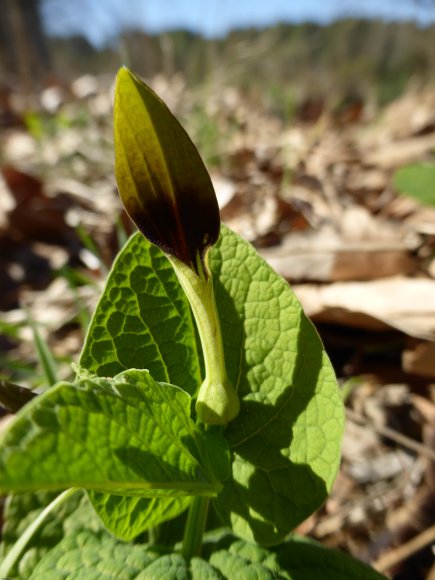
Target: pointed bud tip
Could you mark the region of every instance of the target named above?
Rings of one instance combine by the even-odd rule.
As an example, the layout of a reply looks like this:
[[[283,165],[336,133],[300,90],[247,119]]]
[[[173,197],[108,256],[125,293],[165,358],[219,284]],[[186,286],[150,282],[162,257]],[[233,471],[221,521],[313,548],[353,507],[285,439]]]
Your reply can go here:
[[[198,152],[186,132],[161,99],[142,81],[125,66],[118,71],[116,84],[114,129],[115,133],[115,171],[120,195],[126,210],[141,232],[153,243],[195,269],[198,255],[203,258],[208,247],[217,241],[220,228],[219,209],[211,180]]]

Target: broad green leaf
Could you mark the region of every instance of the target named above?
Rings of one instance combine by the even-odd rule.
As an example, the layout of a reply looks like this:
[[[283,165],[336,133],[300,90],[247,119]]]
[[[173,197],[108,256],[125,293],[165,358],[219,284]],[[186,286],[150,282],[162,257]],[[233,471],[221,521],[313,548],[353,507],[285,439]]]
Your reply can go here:
[[[175,517],[185,510],[190,505],[191,497],[163,498],[155,498],[151,499],[138,497],[120,496],[89,491],[88,494],[93,506],[106,527],[110,531],[118,538],[128,542],[143,532]]]
[[[253,561],[245,557],[241,557],[237,553],[233,553],[230,548],[230,551],[224,550],[215,553],[210,557],[210,562],[215,569],[219,570],[224,578],[250,579],[267,580],[272,580],[275,578],[291,578],[291,576],[278,569],[278,566],[271,567],[259,561]]]
[[[225,482],[223,491],[213,502],[217,513],[238,535],[265,544],[277,543],[324,502],[331,488],[339,466],[341,438],[344,426],[343,406],[333,370],[314,327],[305,316],[297,299],[287,283],[266,264],[251,246],[229,230],[223,227],[220,241],[210,252],[210,265],[214,275],[216,296],[222,329],[228,375],[241,397],[241,412],[224,432],[232,451],[232,477]]]
[[[415,164],[403,167],[397,170],[394,175],[393,180],[394,187],[400,192],[413,197],[423,204],[435,206],[435,164]]]
[[[89,580],[133,580],[146,577],[141,574],[157,555],[147,553],[143,546],[137,545],[125,544],[117,541],[106,533],[94,534],[83,531],[67,537],[44,557],[35,568],[29,580],[60,580],[64,579]]]
[[[147,371],[130,370],[122,373],[113,379],[83,378],[75,384],[60,383],[35,399],[19,412],[2,434],[0,444],[4,450],[0,459],[0,490],[28,491],[40,488],[57,489],[76,487],[118,494],[145,497],[186,496],[194,494],[214,495],[219,484],[210,482],[197,460],[190,451],[195,449],[194,437],[198,435],[190,416],[190,396],[179,388],[155,382]]]
[[[147,566],[140,578],[149,579],[149,580],[154,579],[177,580],[191,580],[191,575],[189,572],[189,567],[187,563],[181,555],[176,553],[172,554],[168,554],[155,559],[152,563]]]
[[[90,491],[89,496],[94,507],[107,528],[117,537],[124,540],[132,539],[144,531],[156,526],[175,517],[181,513],[190,505],[191,497],[155,498],[151,499],[136,497],[109,495]],[[215,478],[219,481],[223,481],[229,476],[230,468],[230,456],[228,446],[225,439],[221,435],[209,431],[205,431],[195,438],[201,463],[208,473],[213,473]]]
[[[290,580],[380,580],[384,577],[368,566],[357,560],[343,553],[325,548],[316,542],[292,540],[269,551],[256,545],[241,541],[236,541],[226,550],[221,550],[211,554],[210,563],[213,567],[221,572],[224,578],[237,578],[242,580],[253,578],[269,579],[276,578],[284,578]]]
[[[193,558],[190,563],[191,578],[197,580],[221,580],[225,578],[219,571],[204,560],[200,558]]]
[[[121,198],[128,213],[143,234],[151,241],[192,268],[197,269],[197,260],[203,258],[206,249],[217,241],[220,225],[219,208],[210,178],[198,152],[184,129],[157,95],[129,70],[122,68],[118,74],[115,92],[114,125],[115,147],[115,173]]]
[[[314,541],[300,537],[294,537],[293,539],[275,548],[272,553],[274,560],[281,570],[288,570],[291,580],[311,580],[315,579],[328,580],[385,580],[384,576],[366,564],[346,554],[333,549],[329,549]],[[242,556],[247,548],[241,543],[235,543],[230,548]]]
[[[113,375],[130,368],[148,369],[154,379],[178,385],[191,394],[195,392],[201,383],[200,364],[189,305],[171,265],[161,251],[140,235],[136,235],[129,240],[115,262],[94,315],[80,359],[82,367],[100,376]],[[160,500],[114,496],[92,492],[90,496],[94,507],[109,530],[121,539],[127,540],[167,519],[176,515],[186,507],[187,499],[165,499]]]
[[[200,365],[194,333],[194,328],[188,302],[181,289],[172,267],[163,253],[137,233],[128,242],[116,259],[95,312],[80,359],[80,366],[100,376],[112,376],[129,368],[148,369],[155,380],[178,385],[193,396],[201,383]]]
[[[21,556],[17,568],[11,572],[13,577],[25,580],[29,578],[36,565],[46,553],[61,541],[66,534],[72,533],[76,530],[85,528],[97,532],[102,526],[84,494],[78,492],[69,498],[54,511],[48,515],[43,525],[34,535]],[[7,498],[3,516],[4,522],[2,529],[2,542],[0,546],[0,562],[4,559],[8,552],[26,529],[36,518],[39,514],[56,496],[59,492],[38,492],[12,495]]]
[[[177,553],[163,555],[147,550],[145,546],[124,544],[104,533],[92,534],[86,530],[74,535],[67,537],[45,556],[36,567],[29,580],[57,580],[86,578],[86,580],[161,580],[219,580],[223,579],[258,580],[280,579],[295,580],[381,580],[382,576],[364,564],[346,555],[311,542],[290,541],[278,547],[273,551],[268,551],[255,545],[240,541],[233,542],[228,549],[218,551],[212,554],[209,561],[199,558],[194,558],[188,563]]]

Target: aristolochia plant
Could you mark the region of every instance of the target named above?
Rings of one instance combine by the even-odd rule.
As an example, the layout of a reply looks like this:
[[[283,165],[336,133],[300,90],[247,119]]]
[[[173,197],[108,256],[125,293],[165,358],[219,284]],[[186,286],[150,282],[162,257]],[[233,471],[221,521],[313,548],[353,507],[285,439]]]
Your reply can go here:
[[[318,336],[287,283],[269,267],[249,244],[221,225],[212,183],[193,143],[162,101],[132,73],[123,68],[118,75],[115,104],[115,144],[116,174],[121,200],[141,232],[132,236],[115,261],[86,338],[75,382],[60,382],[26,403],[1,433],[0,489],[10,493],[5,510],[0,577],[110,579],[335,578],[376,578],[380,576],[362,563],[291,534],[292,530],[325,501],[337,473],[344,420],[342,403],[335,376]]]

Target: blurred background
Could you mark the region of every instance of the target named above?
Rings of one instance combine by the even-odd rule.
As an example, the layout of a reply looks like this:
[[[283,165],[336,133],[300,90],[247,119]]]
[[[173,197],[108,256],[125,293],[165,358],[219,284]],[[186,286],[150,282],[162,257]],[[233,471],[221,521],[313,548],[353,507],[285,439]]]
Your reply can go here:
[[[65,83],[84,73],[102,74],[114,72],[120,64],[127,64],[148,78],[160,73],[170,77],[179,72],[189,87],[215,82],[235,85],[257,93],[282,114],[290,114],[303,97],[326,99],[334,104],[345,97],[372,99],[381,106],[399,95],[412,83],[424,83],[433,78],[435,57],[433,47],[435,8],[433,0],[388,0],[359,3],[353,0],[310,0],[304,3],[276,0],[252,6],[245,0],[236,3],[228,1],[168,0],[104,0],[98,3],[87,0],[2,0],[0,29],[1,69],[3,83],[28,92],[55,83]]]
[[[224,222],[255,245],[266,260],[291,284],[322,337],[342,387],[348,421],[343,447],[343,464],[332,495],[324,507],[297,530],[365,560],[393,579],[434,579],[435,499],[435,0],[324,0],[255,2],[219,0],[0,0],[0,380],[36,389],[72,376],[71,363],[77,361],[89,320],[115,255],[133,229],[119,204],[113,172],[112,101],[115,73],[123,63],[135,71],[161,96],[186,127],[211,172]]]

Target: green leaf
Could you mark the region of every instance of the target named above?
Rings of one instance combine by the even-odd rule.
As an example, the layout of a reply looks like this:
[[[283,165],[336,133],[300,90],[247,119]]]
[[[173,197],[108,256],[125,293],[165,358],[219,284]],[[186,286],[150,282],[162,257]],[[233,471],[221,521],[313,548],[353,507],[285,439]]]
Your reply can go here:
[[[358,560],[346,554],[333,549],[329,549],[314,541],[299,537],[294,537],[293,539],[279,546],[272,552],[274,560],[280,568],[289,572],[291,580],[312,580],[313,578],[325,580],[385,580],[385,577],[369,566]],[[241,543],[235,543],[231,548],[242,556],[246,547]]]
[[[118,538],[127,541],[134,538],[144,531],[172,519],[184,511],[191,503],[191,497],[163,498],[156,498],[150,499],[137,497],[119,496],[106,494],[90,491],[89,496],[94,507],[107,528]],[[220,434],[209,431],[204,431],[195,440],[198,455],[201,464],[208,473],[213,473],[216,480],[223,481],[229,476],[230,468],[230,455],[226,440]]]
[[[219,235],[220,220],[218,205],[210,178],[198,152],[183,128],[159,97],[128,69],[122,68],[118,74],[115,95],[114,128],[115,142],[115,172],[121,198],[128,213],[143,234],[167,253],[175,257],[196,270],[198,257],[203,258],[207,248],[216,242]]]
[[[267,552],[263,551],[257,546],[253,545],[249,547],[249,554],[239,555],[236,549],[223,550],[216,552],[211,556],[210,561],[211,565],[221,573],[224,578],[231,578],[269,580],[276,578],[291,578],[291,576],[280,570],[273,559],[269,564],[267,561]]]
[[[241,580],[253,578],[269,579],[276,578],[285,578],[289,580],[311,580],[315,579],[324,580],[380,580],[384,577],[365,564],[343,553],[325,548],[319,544],[311,541],[293,539],[269,551],[256,545],[241,541],[234,541],[227,550],[220,550],[212,554],[210,558],[210,563],[213,567],[221,572],[224,578],[240,578]]]
[[[115,262],[94,315],[80,359],[82,367],[100,376],[113,375],[129,368],[148,369],[155,379],[178,385],[191,394],[196,391],[201,383],[200,364],[193,323],[188,302],[180,287],[172,267],[161,251],[141,236],[137,235],[130,238]],[[91,500],[100,517],[111,532],[121,539],[127,540],[179,513],[187,507],[188,499],[152,499],[112,496],[91,492]]]
[[[209,561],[199,558],[193,558],[189,564],[177,553],[160,555],[139,545],[123,544],[106,534],[93,534],[87,531],[83,531],[78,534],[67,537],[48,553],[36,567],[29,580],[58,580],[78,578],[89,580],[151,580],[164,578],[166,580],[234,580],[270,579],[305,580],[379,580],[384,577],[361,562],[334,550],[329,550],[313,542],[297,541],[290,541],[278,547],[272,552],[255,545],[240,541],[233,542],[228,549],[218,551],[212,554]]]
[[[200,558],[192,558],[190,563],[191,577],[192,579],[203,580],[221,580],[225,578],[219,571],[204,560]]]
[[[155,559],[156,555],[149,554],[143,547],[120,543],[106,533],[96,535],[83,531],[75,535],[68,536],[44,557],[35,568],[29,580],[55,580],[70,579],[103,580],[128,580],[139,579],[142,571]]]
[[[84,494],[78,492],[70,497],[53,512],[48,515],[43,525],[34,535],[21,555],[17,569],[12,570],[12,577],[27,580],[37,564],[45,554],[61,541],[66,534],[73,533],[77,530],[86,528],[95,532],[102,528],[98,519]],[[3,516],[4,520],[2,531],[2,542],[0,546],[0,561],[2,561],[26,529],[37,517],[42,510],[57,496],[58,492],[39,492],[12,495],[7,498]]]
[[[39,488],[54,489],[77,487],[118,494],[145,497],[201,495],[213,495],[220,486],[215,481],[211,482],[189,449],[195,449],[194,437],[200,436],[190,418],[190,396],[179,388],[155,382],[147,371],[130,370],[122,373],[113,379],[83,378],[75,384],[61,383],[36,398],[20,411],[2,434],[0,442],[3,450],[0,460],[0,490],[29,491]]]
[[[190,308],[172,267],[163,253],[137,233],[128,242],[116,259],[95,312],[80,359],[80,366],[100,376],[112,376],[129,368],[148,369],[155,380],[178,385],[193,396],[201,383],[200,365]]]
[[[180,554],[170,554],[159,557],[147,566],[141,578],[152,580],[151,579],[180,580],[190,580],[191,576],[189,573],[189,568],[187,563]]]
[[[395,188],[402,193],[406,194],[416,199],[423,204],[435,206],[435,164],[414,164],[400,168],[394,173],[393,182]]]
[[[220,494],[212,503],[225,524],[231,527],[237,535],[265,544],[277,543],[323,503],[331,488],[339,466],[340,446],[344,425],[343,406],[333,370],[314,327],[305,316],[297,299],[287,283],[266,264],[251,246],[229,230],[223,227],[220,241],[210,252],[210,266],[214,276],[216,297],[222,328],[228,378],[237,389],[241,402],[241,412],[228,426],[225,433],[232,451],[232,474]]]
[[[138,497],[120,496],[89,491],[88,493],[93,506],[107,529],[120,539],[126,541],[131,540],[143,532],[175,517],[187,509],[191,501],[191,497],[173,498],[155,498],[151,499]]]

